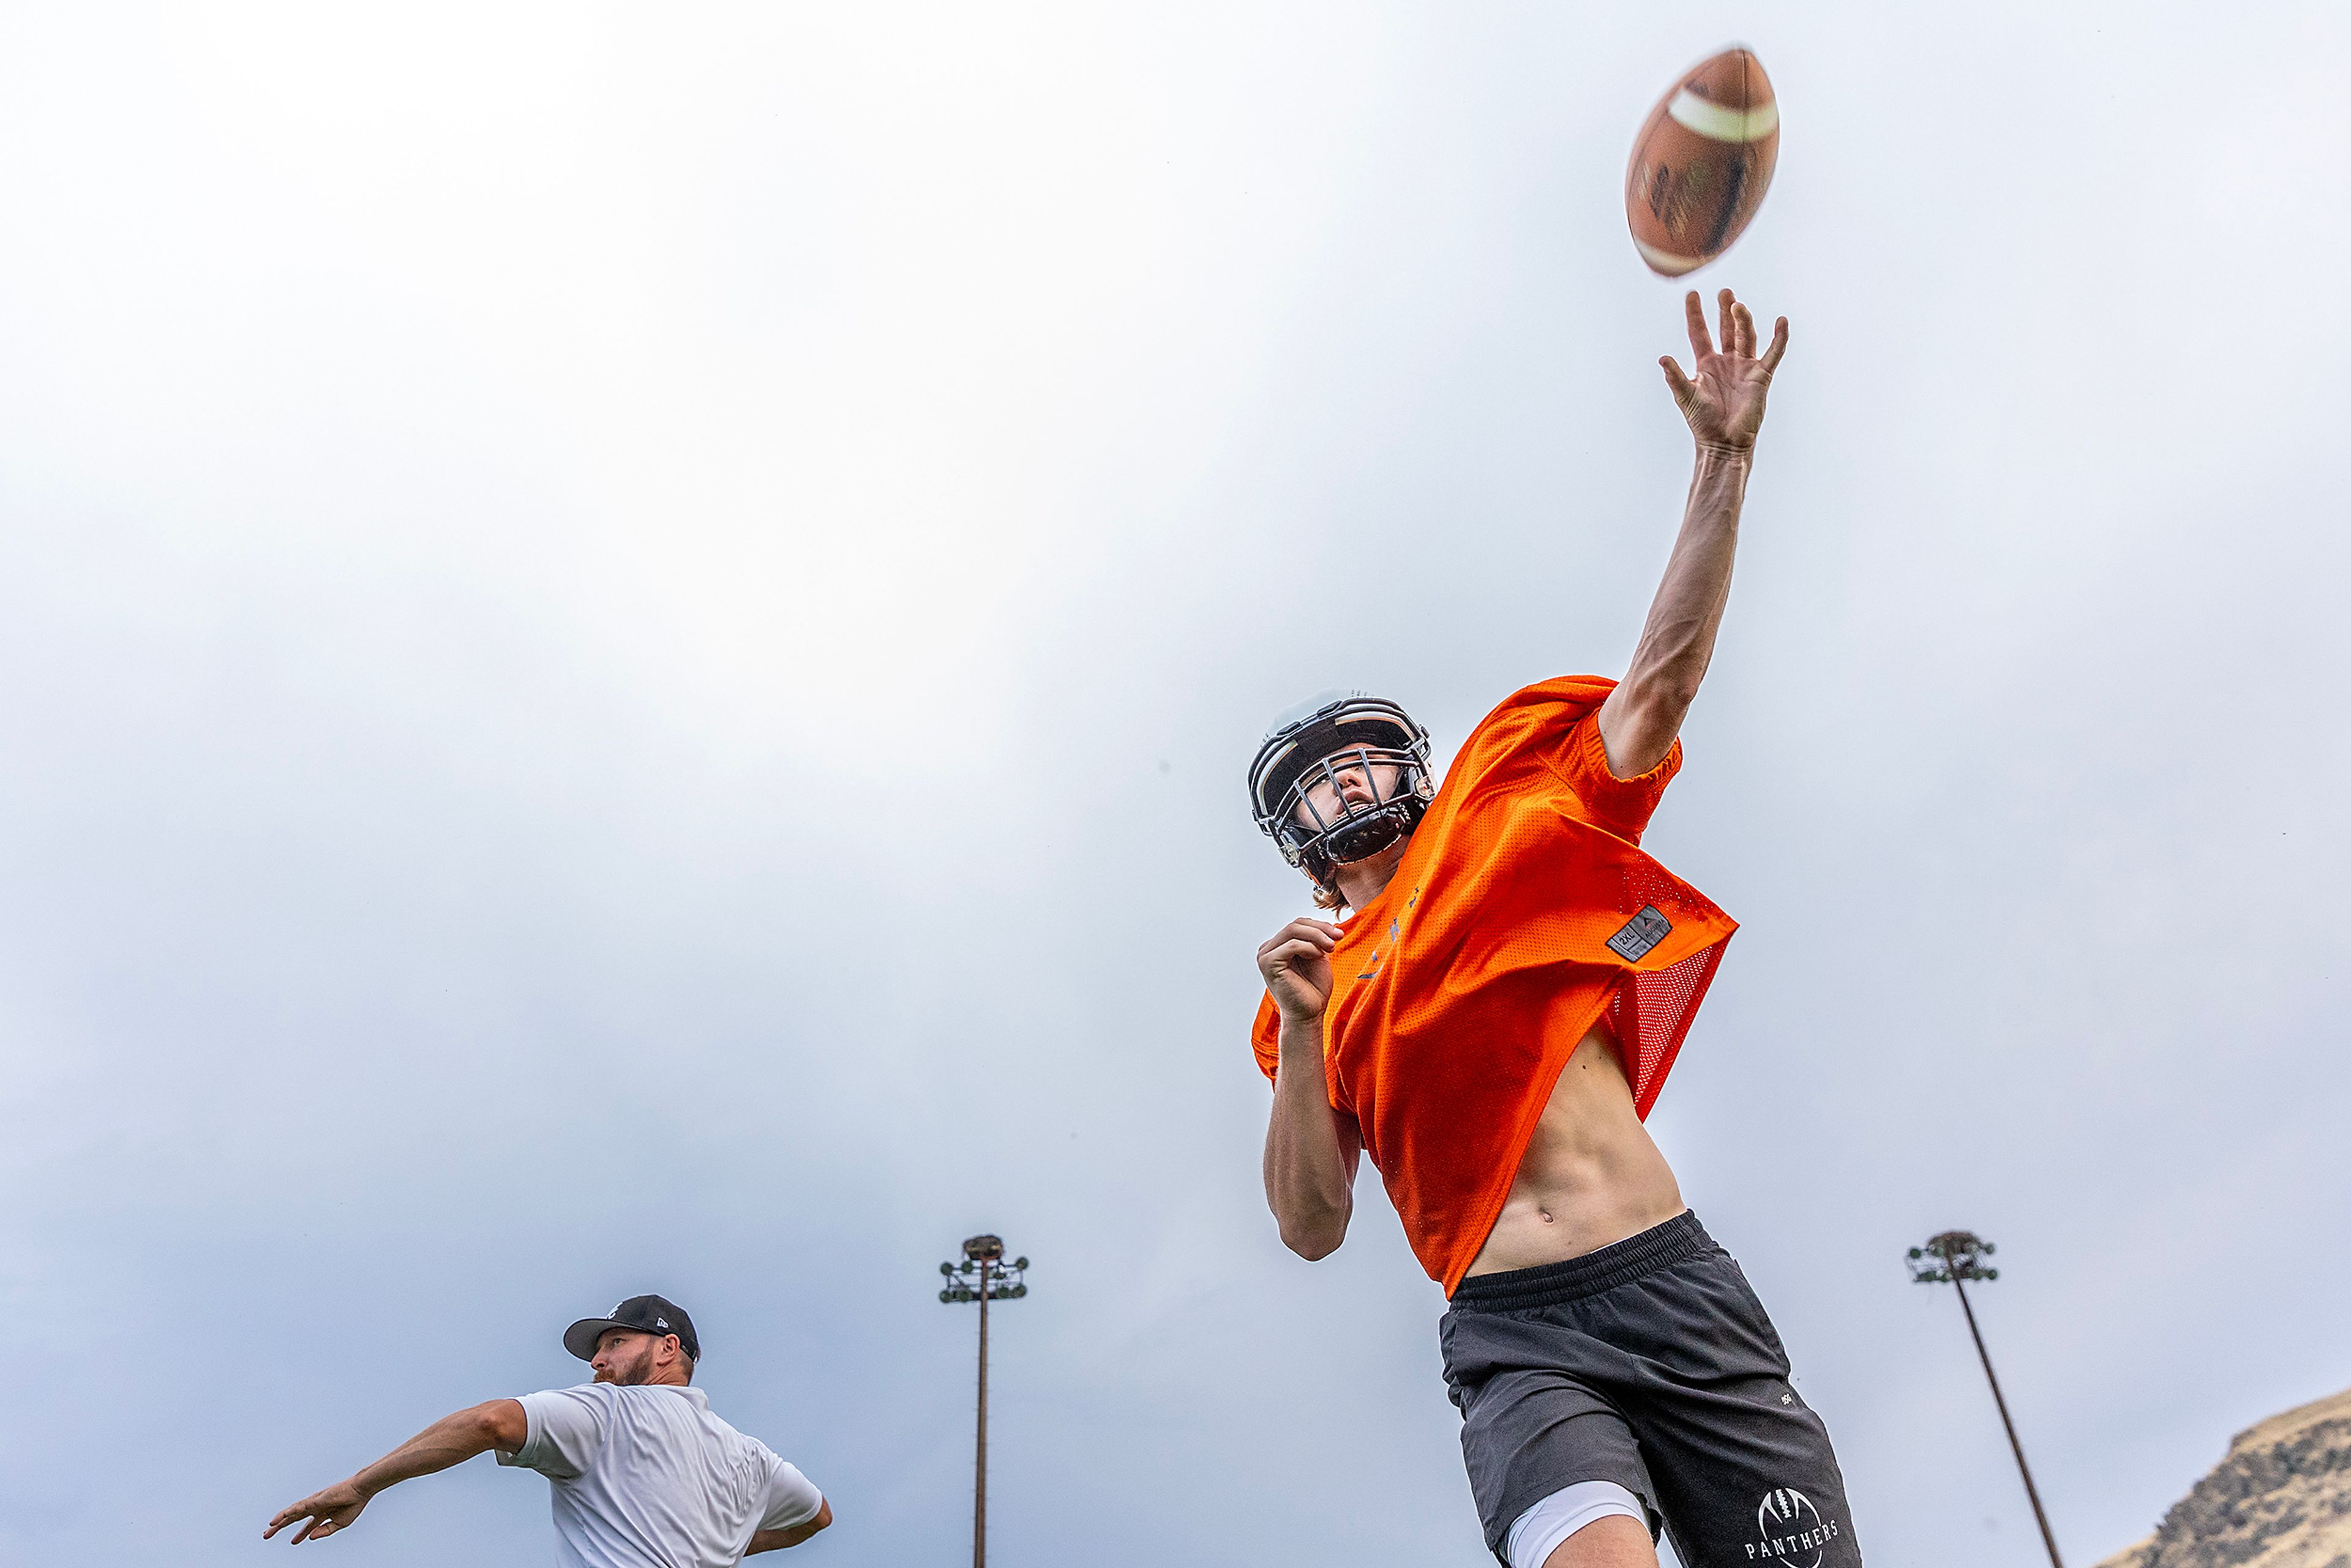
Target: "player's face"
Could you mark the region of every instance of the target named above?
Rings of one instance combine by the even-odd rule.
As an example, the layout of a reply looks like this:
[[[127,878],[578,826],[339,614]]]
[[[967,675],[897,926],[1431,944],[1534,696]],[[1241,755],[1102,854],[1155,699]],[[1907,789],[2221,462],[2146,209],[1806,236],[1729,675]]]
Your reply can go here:
[[[595,1381],[626,1386],[644,1385],[653,1375],[655,1350],[661,1342],[650,1333],[626,1329],[606,1330],[600,1337],[591,1364]]]
[[[1396,764],[1364,761],[1358,752],[1353,749],[1327,758],[1332,768],[1327,776],[1319,772],[1303,792],[1297,816],[1302,826],[1325,828],[1353,811],[1397,799],[1403,769]]]

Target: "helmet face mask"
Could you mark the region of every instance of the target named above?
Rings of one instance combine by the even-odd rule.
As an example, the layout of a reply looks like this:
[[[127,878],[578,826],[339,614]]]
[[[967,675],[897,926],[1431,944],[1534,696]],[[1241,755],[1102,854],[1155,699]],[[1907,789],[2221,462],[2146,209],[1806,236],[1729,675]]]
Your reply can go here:
[[[1278,717],[1261,745],[1249,774],[1252,810],[1259,829],[1274,839],[1288,862],[1307,872],[1322,894],[1335,896],[1335,867],[1374,855],[1413,831],[1435,794],[1428,733],[1395,704],[1356,693],[1328,692],[1308,699]],[[1341,775],[1358,771],[1370,787],[1370,800],[1350,799],[1340,787]]]

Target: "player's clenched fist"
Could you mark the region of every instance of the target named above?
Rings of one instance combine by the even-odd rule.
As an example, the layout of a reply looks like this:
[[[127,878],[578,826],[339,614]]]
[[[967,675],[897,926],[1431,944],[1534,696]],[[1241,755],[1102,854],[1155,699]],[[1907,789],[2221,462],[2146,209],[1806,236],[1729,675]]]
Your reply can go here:
[[[1299,918],[1289,923],[1259,948],[1258,964],[1268,989],[1285,1022],[1304,1023],[1320,1018],[1329,999],[1332,984],[1331,955],[1343,933],[1339,925],[1310,918]]]

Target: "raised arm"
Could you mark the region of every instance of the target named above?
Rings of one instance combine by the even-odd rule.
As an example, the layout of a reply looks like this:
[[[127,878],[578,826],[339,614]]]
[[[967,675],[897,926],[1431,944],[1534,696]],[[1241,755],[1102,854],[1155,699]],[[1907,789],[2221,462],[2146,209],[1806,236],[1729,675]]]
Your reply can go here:
[[[521,1449],[528,1437],[528,1422],[520,1402],[509,1398],[494,1400],[445,1416],[356,1474],[286,1508],[272,1519],[263,1534],[265,1540],[296,1521],[308,1521],[288,1543],[326,1537],[352,1524],[373,1496],[393,1484],[444,1469],[494,1448],[509,1452]]]
[[[1597,719],[1612,771],[1625,779],[1646,772],[1667,756],[1707,670],[1729,591],[1740,512],[1771,379],[1787,347],[1788,321],[1779,319],[1771,343],[1759,357],[1753,318],[1727,287],[1719,294],[1721,348],[1717,350],[1698,294],[1686,296],[1686,316],[1695,365],[1688,378],[1670,355],[1660,360],[1670,389],[1697,442],[1696,465],[1681,528],[1626,674],[1604,705]]]
[[[1310,1260],[1319,1260],[1342,1244],[1351,1216],[1353,1183],[1361,1153],[1360,1130],[1331,1104],[1323,1051],[1322,1016],[1332,985],[1330,954],[1340,937],[1340,927],[1326,922],[1303,918],[1291,922],[1259,948],[1259,965],[1280,1016],[1275,1092],[1263,1159],[1266,1193],[1285,1245]]]

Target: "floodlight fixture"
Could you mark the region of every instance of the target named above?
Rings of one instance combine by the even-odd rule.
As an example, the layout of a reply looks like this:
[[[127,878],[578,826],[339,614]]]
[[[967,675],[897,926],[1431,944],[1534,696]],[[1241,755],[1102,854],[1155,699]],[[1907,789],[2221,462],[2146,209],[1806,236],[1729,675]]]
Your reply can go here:
[[[1006,1264],[1004,1241],[990,1233],[967,1239],[961,1246],[962,1262],[942,1261],[938,1270],[947,1282],[938,1294],[943,1304],[978,1303],[978,1354],[975,1485],[974,1568],[986,1568],[985,1522],[988,1375],[988,1308],[990,1301],[1026,1297],[1025,1273],[1030,1263],[1024,1255]]]
[[[2058,1549],[1965,1289],[1966,1281],[1996,1281],[2000,1271],[1983,1261],[1996,1251],[1994,1244],[1967,1230],[1948,1230],[1930,1237],[1923,1245],[1908,1249],[1907,1261],[1913,1282],[1924,1284],[1950,1283],[1957,1292],[2023,1482],[2053,1568],[2063,1568]]]

